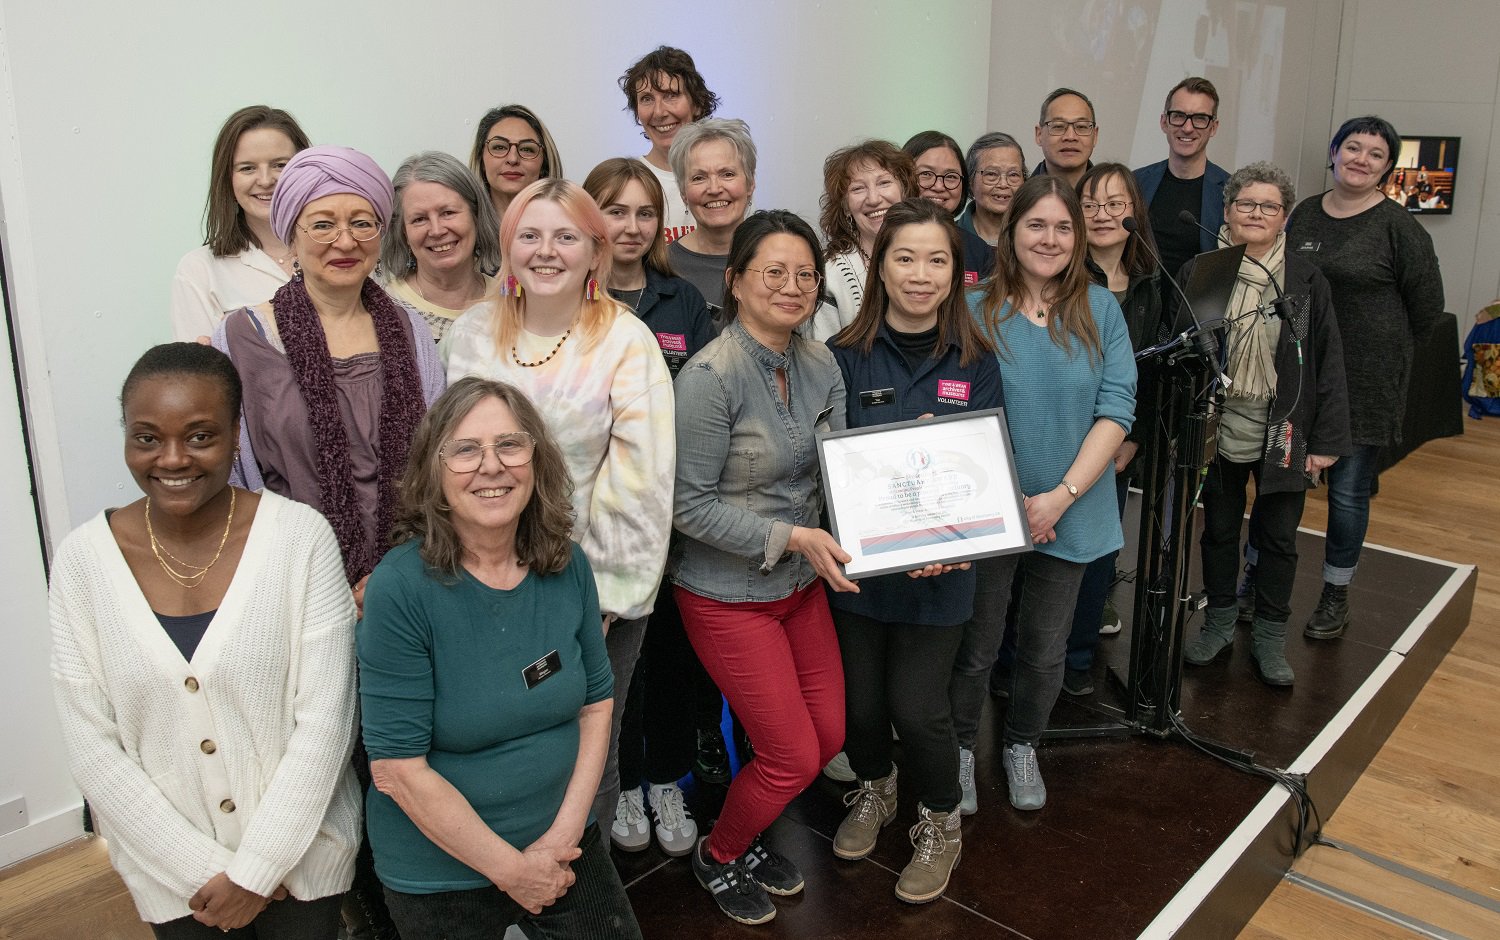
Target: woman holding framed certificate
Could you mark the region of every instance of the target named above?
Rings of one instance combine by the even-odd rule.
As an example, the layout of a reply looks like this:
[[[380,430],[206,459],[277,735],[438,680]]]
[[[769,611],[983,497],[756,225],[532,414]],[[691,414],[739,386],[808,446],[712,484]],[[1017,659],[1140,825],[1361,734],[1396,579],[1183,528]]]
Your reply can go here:
[[[1136,373],[1127,327],[1118,303],[1106,288],[1092,284],[1085,263],[1087,247],[1081,206],[1074,191],[1057,177],[1042,175],[1019,187],[1001,227],[993,276],[968,296],[974,316],[997,349],[1008,423],[1035,551],[981,560],[974,612],[960,647],[951,689],[965,795],[963,809],[973,812],[973,747],[988,674],[998,650],[1013,580],[1021,591],[1013,685],[1004,725],[1002,760],[1012,805],[1023,810],[1041,809],[1046,793],[1034,751],[1061,688],[1071,616],[1086,564],[1121,547],[1122,533],[1112,486],[1096,487],[1133,423]]]
[[[879,833],[897,814],[897,770],[892,761],[892,725],[901,737],[907,777],[917,795],[919,819],[910,831],[915,854],[898,879],[895,895],[911,904],[933,901],[944,892],[960,851],[958,760],[947,688],[965,623],[973,613],[976,574],[968,562],[955,566],[934,564],[920,570],[864,578],[859,593],[834,593],[830,599],[845,675],[846,751],[858,785],[846,801],[852,807],[834,837],[834,853],[842,859],[862,859],[874,849]],[[912,199],[891,205],[872,247],[870,277],[856,318],[828,341],[844,378],[848,428],[994,408],[1002,404],[1001,383],[991,344],[979,331],[964,305],[962,240],[950,215],[940,204]]]

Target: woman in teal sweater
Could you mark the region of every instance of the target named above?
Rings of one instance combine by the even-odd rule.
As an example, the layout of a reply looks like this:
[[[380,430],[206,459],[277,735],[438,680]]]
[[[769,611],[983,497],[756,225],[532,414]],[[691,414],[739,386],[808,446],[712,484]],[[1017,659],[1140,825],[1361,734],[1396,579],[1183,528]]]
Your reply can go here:
[[[1046,794],[1034,751],[1062,685],[1066,639],[1081,578],[1088,563],[1121,547],[1123,541],[1113,486],[1095,487],[1133,423],[1136,374],[1128,332],[1120,307],[1108,290],[1093,284],[1085,265],[1087,246],[1079,198],[1062,180],[1044,174],[1026,182],[1018,190],[1003,220],[993,276],[969,295],[972,312],[998,351],[1006,413],[1035,552],[981,560],[973,620],[966,626],[950,690],[957,736],[970,761],[988,674],[998,650],[1013,580],[1021,590],[1014,681],[1004,726],[1002,759],[1012,805],[1025,811],[1042,808]],[[972,794],[966,793],[964,810],[975,806]]]

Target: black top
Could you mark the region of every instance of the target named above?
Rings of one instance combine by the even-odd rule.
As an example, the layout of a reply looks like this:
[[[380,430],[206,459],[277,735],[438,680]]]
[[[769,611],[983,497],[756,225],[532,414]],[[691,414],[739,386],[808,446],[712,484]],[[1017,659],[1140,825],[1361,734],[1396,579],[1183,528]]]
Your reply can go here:
[[[205,612],[182,616],[167,615],[153,611],[161,625],[186,660],[190,660],[216,613],[215,609]]]
[[[1200,229],[1177,218],[1182,210],[1187,210],[1196,218],[1201,210],[1204,176],[1189,180],[1178,179],[1167,169],[1149,207],[1150,223],[1165,270],[1176,277],[1182,266],[1198,254],[1200,247]]]
[[[974,286],[991,274],[994,267],[996,249],[977,234],[960,224],[959,229],[961,239],[962,261],[964,272],[964,282],[966,286]]]
[[[609,291],[618,300],[632,306],[638,316],[653,332],[671,375],[675,379],[682,366],[717,335],[707,305],[700,291],[684,278],[666,276],[646,266],[646,286],[639,291]]]
[[[1343,348],[1353,443],[1382,446],[1400,441],[1415,342],[1426,335],[1444,311],[1444,287],[1429,233],[1405,209],[1385,197],[1366,210],[1348,218],[1334,219],[1323,210],[1321,193],[1299,203],[1287,226],[1287,258],[1298,257],[1314,264],[1327,279]]]
[[[916,337],[930,334],[896,334],[882,322],[868,355],[856,348],[829,345],[845,379],[847,427],[867,427],[920,418],[923,414],[951,415],[1003,406],[1003,390],[995,355],[982,351],[968,366],[960,366],[960,348],[954,342],[933,357],[935,330],[923,356],[912,365],[907,352],[917,347]],[[829,605],[882,622],[937,626],[957,626],[971,618],[977,573],[973,569],[914,580],[902,572],[860,579],[860,593],[830,593]]]
[[[924,360],[931,357],[937,341],[938,329],[936,325],[929,330],[917,333],[906,333],[894,330],[887,325],[886,329],[894,345],[904,358],[909,369],[913,372],[917,371]]]

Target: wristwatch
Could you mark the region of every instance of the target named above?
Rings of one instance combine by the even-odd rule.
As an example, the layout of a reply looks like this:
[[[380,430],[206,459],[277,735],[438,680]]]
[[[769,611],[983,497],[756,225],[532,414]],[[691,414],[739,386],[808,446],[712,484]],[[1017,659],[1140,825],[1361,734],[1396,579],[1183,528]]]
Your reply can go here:
[[[1060,485],[1063,486],[1074,500],[1078,499],[1079,493],[1078,488],[1066,479],[1063,479]]]

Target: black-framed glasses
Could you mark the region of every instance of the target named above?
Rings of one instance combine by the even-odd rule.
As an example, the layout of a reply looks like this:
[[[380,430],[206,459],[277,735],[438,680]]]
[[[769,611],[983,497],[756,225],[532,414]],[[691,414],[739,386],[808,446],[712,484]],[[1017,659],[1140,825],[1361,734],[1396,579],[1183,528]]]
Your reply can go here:
[[[503,466],[512,468],[526,465],[532,460],[535,449],[535,438],[524,430],[503,435],[488,444],[472,439],[454,439],[445,443],[438,454],[449,472],[466,473],[478,470],[482,464],[485,450],[492,449]]]
[[[322,244],[331,244],[337,241],[342,231],[348,231],[352,238],[360,242],[367,242],[377,237],[382,229],[381,223],[372,219],[354,219],[345,226],[341,226],[330,220],[318,220],[298,227],[313,240]]]
[[[1097,124],[1091,120],[1064,121],[1059,119],[1043,122],[1042,126],[1050,136],[1061,137],[1070,127],[1078,136],[1087,136],[1095,131]]]
[[[935,188],[939,186],[943,189],[951,191],[962,186],[963,178],[961,174],[954,172],[939,174],[929,170],[918,171],[917,178],[920,186],[926,188]]]
[[[1276,218],[1284,211],[1284,205],[1270,202],[1258,202],[1251,200],[1234,200],[1230,204],[1237,212],[1243,215],[1250,215],[1258,208],[1266,218]]]
[[[1206,129],[1216,119],[1216,115],[1205,113],[1190,113],[1178,110],[1167,110],[1165,114],[1169,125],[1181,127],[1190,121],[1193,127],[1197,129]]]
[[[1102,207],[1110,217],[1119,218],[1131,207],[1131,202],[1124,200],[1111,200],[1103,203],[1086,200],[1081,202],[1081,208],[1085,217],[1094,217]]]
[[[974,175],[978,182],[987,187],[994,187],[1004,182],[1014,187],[1018,186],[1026,180],[1024,174],[1021,170],[1013,169],[1008,170],[988,169],[982,169]]]
[[[749,268],[744,269],[761,273],[764,284],[770,291],[781,291],[786,285],[792,274],[787,269],[778,265],[772,265],[761,269]],[[803,293],[812,293],[818,291],[823,275],[815,270],[807,269],[796,272],[795,281],[798,290]]]
[[[490,156],[497,158],[505,158],[514,147],[519,158],[523,160],[534,160],[542,155],[542,147],[538,141],[529,138],[514,142],[502,136],[495,136],[487,139],[485,143],[485,149]]]

